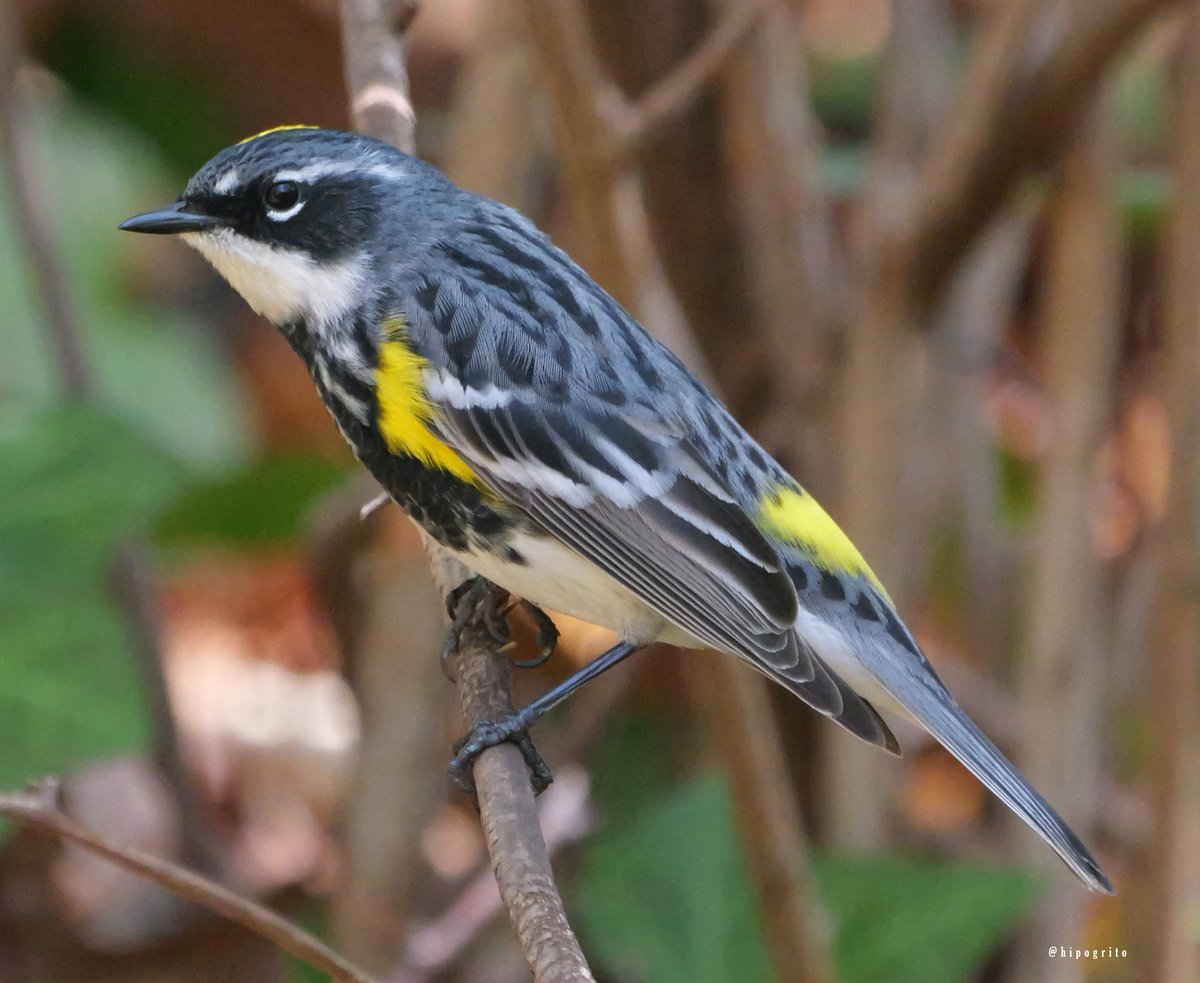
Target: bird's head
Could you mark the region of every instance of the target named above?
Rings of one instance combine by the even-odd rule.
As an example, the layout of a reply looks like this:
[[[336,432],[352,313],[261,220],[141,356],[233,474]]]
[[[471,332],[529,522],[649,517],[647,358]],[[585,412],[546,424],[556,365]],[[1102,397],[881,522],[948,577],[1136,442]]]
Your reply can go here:
[[[349,133],[306,127],[282,127],[253,136],[218,153],[193,176],[173,206],[130,218],[119,227],[126,231],[179,235],[200,252],[255,310],[280,326],[302,321],[314,326],[334,322],[359,306],[372,286],[380,259],[402,264],[418,252],[438,227],[439,203],[450,187],[436,170],[380,142]]]

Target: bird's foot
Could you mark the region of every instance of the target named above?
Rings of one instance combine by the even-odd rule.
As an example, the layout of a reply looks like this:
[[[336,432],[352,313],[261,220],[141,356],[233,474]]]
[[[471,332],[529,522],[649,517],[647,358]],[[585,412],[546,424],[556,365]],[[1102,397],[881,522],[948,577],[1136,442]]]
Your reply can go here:
[[[478,611],[482,613],[484,625],[492,641],[504,652],[512,643],[511,632],[506,619],[510,606],[501,606],[499,589],[482,577],[474,577],[455,588],[447,597],[447,611],[451,624],[442,648],[440,659],[443,671],[447,677],[453,680],[451,661],[467,625]]]
[[[533,743],[528,731],[532,722],[523,711],[514,713],[497,721],[480,721],[468,735],[454,745],[455,755],[449,767],[451,779],[458,788],[471,795],[475,794],[473,764],[477,757],[488,749],[504,742],[513,743],[520,751],[530,771],[530,782],[535,794],[540,795],[553,781],[552,773]]]
[[[542,608],[526,600],[521,600],[515,603],[524,610],[534,624],[536,631],[536,642],[538,649],[538,655],[528,660],[510,658],[509,662],[515,667],[523,669],[536,669],[543,665],[554,654],[559,640],[560,634],[555,624]]]

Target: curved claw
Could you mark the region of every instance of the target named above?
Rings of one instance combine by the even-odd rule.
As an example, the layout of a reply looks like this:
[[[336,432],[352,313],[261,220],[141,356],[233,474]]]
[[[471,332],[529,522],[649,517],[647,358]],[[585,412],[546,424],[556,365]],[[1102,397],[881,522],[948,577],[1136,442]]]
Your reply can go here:
[[[535,624],[537,632],[536,639],[539,651],[539,655],[527,660],[509,659],[510,664],[521,669],[535,669],[544,665],[555,652],[560,634],[553,620],[537,605],[523,599],[512,605],[521,607]]]

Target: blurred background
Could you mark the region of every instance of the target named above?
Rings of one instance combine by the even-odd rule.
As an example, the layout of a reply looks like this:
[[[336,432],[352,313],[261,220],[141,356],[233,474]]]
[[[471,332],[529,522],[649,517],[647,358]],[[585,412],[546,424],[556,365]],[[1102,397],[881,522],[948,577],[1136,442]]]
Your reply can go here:
[[[900,723],[901,762],[857,743],[728,659],[655,649],[588,688],[534,734],[558,779],[541,803],[561,890],[599,979],[618,981],[1194,981],[1200,978],[1200,754],[1197,435],[1200,430],[1200,18],[1195,3],[1120,0],[424,0],[407,38],[419,152],[465,186],[521,208],[720,391],[740,419],[830,510],[869,556],[950,689],[1094,848],[1120,895],[1091,897],[941,749]],[[461,729],[453,687],[437,667],[444,617],[415,534],[396,507],[357,517],[376,490],[359,472],[289,347],[182,244],[115,232],[122,218],[173,200],[192,171],[223,146],[273,124],[350,125],[337,8],[331,0],[17,0],[0,9],[3,143],[0,234],[0,790],[56,773],[68,812],[100,833],[189,864],[281,909],[386,980],[505,981],[529,978],[495,894],[475,814],[444,777],[451,742]],[[319,978],[259,940],[77,850],[10,828],[0,848],[0,981],[298,981]],[[515,680],[524,703],[606,647],[605,632],[562,618],[559,655]],[[1050,958],[1049,945],[1090,950],[1087,958]]]

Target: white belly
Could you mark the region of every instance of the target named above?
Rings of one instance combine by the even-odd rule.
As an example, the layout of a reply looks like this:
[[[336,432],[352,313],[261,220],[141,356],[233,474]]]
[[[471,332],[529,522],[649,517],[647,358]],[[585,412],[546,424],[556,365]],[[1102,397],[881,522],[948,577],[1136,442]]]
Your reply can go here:
[[[690,635],[674,626],[597,566],[553,539],[517,534],[510,545],[526,560],[524,564],[510,563],[498,555],[449,552],[467,567],[513,594],[535,604],[617,632],[623,639],[639,643],[662,641],[690,647],[701,647]]]

